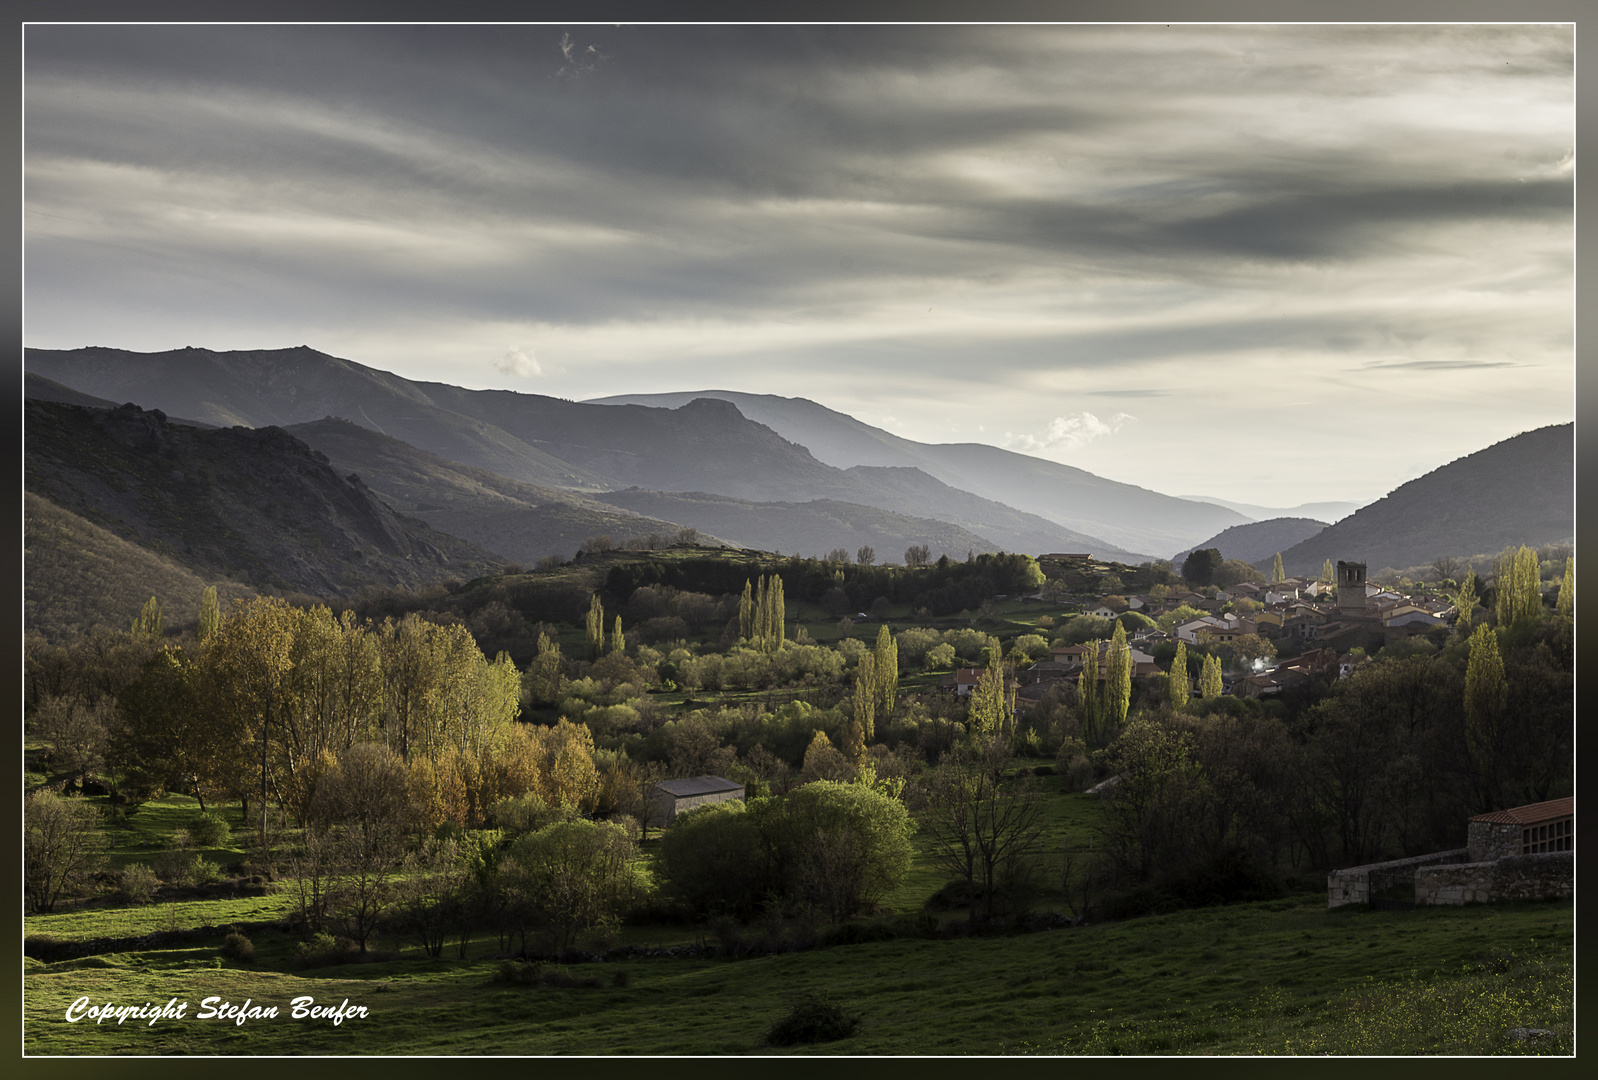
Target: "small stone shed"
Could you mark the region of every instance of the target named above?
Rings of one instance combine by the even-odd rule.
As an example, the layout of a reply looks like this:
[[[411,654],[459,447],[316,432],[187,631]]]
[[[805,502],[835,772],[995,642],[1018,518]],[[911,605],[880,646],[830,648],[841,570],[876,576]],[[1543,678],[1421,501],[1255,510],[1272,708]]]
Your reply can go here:
[[[745,786],[721,777],[706,775],[692,778],[662,781],[654,785],[650,798],[653,810],[651,817],[655,823],[662,826],[669,825],[677,814],[697,807],[732,799],[744,799]]]
[[[1471,862],[1487,861],[1509,856],[1574,850],[1574,796],[1475,816],[1468,820],[1467,845]]]
[[[1574,883],[1574,797],[1565,798],[1478,815],[1467,821],[1467,848],[1333,871],[1328,878],[1328,908],[1356,903],[1373,904],[1382,892],[1390,893],[1385,905],[1453,905],[1515,899],[1572,898]],[[1400,902],[1390,894],[1400,891],[1414,898]]]

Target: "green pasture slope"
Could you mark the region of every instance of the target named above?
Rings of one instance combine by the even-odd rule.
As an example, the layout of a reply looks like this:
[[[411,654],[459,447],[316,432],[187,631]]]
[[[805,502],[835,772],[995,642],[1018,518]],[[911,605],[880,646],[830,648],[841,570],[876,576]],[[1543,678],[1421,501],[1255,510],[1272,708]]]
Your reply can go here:
[[[256,961],[247,965],[223,958],[215,943],[26,965],[24,1050],[28,1055],[259,1054],[762,1054],[764,1031],[805,991],[824,991],[862,1016],[857,1032],[845,1040],[780,1052],[823,1054],[1419,1054],[1572,1053],[1573,908],[1567,901],[1384,912],[1325,908],[1324,897],[1306,894],[1287,899],[1028,934],[957,940],[903,938],[748,959],[649,959],[572,966],[565,986],[496,983],[500,960],[428,960],[412,949],[384,961],[304,971],[294,966],[292,937],[255,934]],[[64,1013],[80,997],[123,1005],[188,1001],[182,1020],[68,1023]],[[244,1023],[196,1018],[204,997],[279,1008],[279,1017]],[[370,1015],[339,1023],[289,1017],[290,1001],[302,995],[335,1007],[347,1000]],[[28,919],[29,933],[65,932],[64,915]],[[1515,1028],[1545,1028],[1553,1034],[1525,1042],[1505,1034]],[[492,942],[479,940],[470,955],[492,951]]]

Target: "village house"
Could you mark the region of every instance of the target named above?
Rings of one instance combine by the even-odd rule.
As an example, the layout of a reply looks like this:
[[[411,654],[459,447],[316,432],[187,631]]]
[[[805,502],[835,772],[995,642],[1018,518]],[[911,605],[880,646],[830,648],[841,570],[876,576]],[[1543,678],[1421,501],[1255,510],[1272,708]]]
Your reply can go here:
[[[1382,907],[1403,907],[1493,902],[1503,900],[1572,898],[1574,889],[1574,797],[1569,797],[1472,816],[1467,823],[1467,847],[1334,871],[1328,877],[1328,908],[1358,903]]]
[[[744,799],[745,786],[721,777],[705,775],[700,777],[661,781],[653,786],[650,797],[652,821],[661,825],[669,825],[679,813],[701,806],[733,799]]]

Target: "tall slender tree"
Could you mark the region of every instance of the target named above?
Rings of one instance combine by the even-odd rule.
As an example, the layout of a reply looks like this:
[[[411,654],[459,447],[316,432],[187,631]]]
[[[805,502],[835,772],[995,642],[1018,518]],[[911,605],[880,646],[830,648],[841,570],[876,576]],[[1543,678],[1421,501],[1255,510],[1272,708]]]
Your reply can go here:
[[[1106,718],[1118,727],[1124,723],[1130,703],[1133,664],[1123,625],[1117,620],[1108,651],[1105,692]]]
[[[1336,578],[1332,560],[1328,557],[1325,561],[1318,580],[1330,583],[1335,582]]]
[[[597,594],[592,595],[586,623],[586,636],[593,659],[597,659],[602,655],[605,637],[604,614],[602,601]]]
[[[201,643],[207,642],[215,635],[220,623],[220,609],[216,586],[207,586],[202,595],[198,620],[197,637]]]
[[[610,640],[610,652],[615,653],[622,653],[626,650],[621,615],[616,615],[614,622],[614,628]]]
[[[1283,582],[1286,576],[1284,570],[1281,554],[1277,552],[1274,558],[1272,571],[1271,584],[1277,584]]]
[[[1573,618],[1574,608],[1575,582],[1574,557],[1567,557],[1565,569],[1560,588],[1556,605],[1556,614]]]
[[[1170,669],[1169,684],[1169,699],[1174,709],[1181,710],[1189,703],[1190,691],[1187,664],[1186,642],[1179,641]]]
[[[898,649],[886,623],[880,627],[874,650],[874,672],[876,684],[876,695],[875,712],[886,722],[891,716],[897,703],[898,669]]]
[[[855,720],[859,723],[865,740],[872,739],[874,732],[874,717],[878,691],[874,671],[874,655],[867,651],[861,655],[858,662],[853,689],[852,701]]]
[[[1205,655],[1200,681],[1200,694],[1207,699],[1221,697],[1223,693],[1223,681],[1220,660],[1215,655]]]
[[[139,616],[132,622],[130,633],[133,638],[159,643],[164,640],[164,619],[160,605],[156,597],[152,595],[144,605]]]

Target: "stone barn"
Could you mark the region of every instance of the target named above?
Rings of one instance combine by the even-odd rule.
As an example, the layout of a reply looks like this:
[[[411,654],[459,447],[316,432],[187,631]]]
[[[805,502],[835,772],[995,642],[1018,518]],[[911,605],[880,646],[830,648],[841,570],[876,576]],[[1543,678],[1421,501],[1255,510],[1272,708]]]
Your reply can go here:
[[[1571,898],[1574,890],[1574,797],[1568,797],[1474,816],[1467,821],[1467,847],[1409,858],[1333,871],[1328,878],[1328,906],[1333,908],[1353,903],[1387,906],[1452,905],[1522,899]]]
[[[1574,826],[1574,797],[1559,799],[1475,816],[1468,820],[1467,843],[1471,862],[1483,862],[1514,855],[1526,855],[1573,850],[1575,845]]]
[[[655,784],[650,797],[652,812],[650,816],[653,823],[662,826],[669,825],[677,814],[697,807],[732,799],[744,799],[745,786],[721,777],[707,775],[691,778],[663,781]]]

